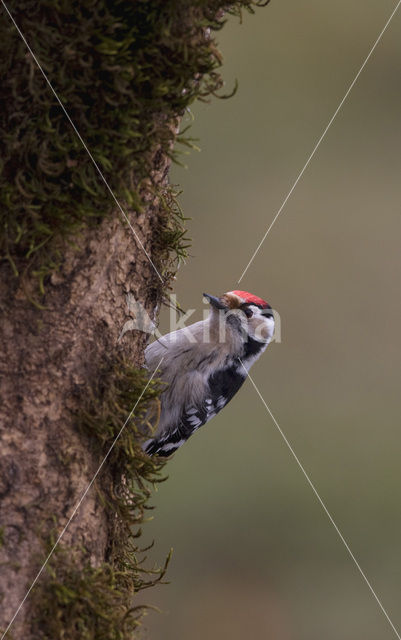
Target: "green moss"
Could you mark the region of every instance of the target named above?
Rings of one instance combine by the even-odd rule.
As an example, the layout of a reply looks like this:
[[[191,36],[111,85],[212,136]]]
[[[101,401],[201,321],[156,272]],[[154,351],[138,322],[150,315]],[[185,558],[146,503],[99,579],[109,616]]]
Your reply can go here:
[[[180,263],[185,261],[187,257],[187,251],[191,244],[191,240],[188,236],[185,224],[187,220],[179,203],[178,198],[181,192],[173,185],[168,185],[165,189],[160,191],[160,202],[159,227],[154,239],[154,248],[157,258],[157,262],[161,267],[161,271],[163,279],[167,283],[171,282]]]
[[[148,385],[148,373],[142,369],[137,369],[125,360],[120,358],[104,365],[89,393],[85,397],[82,408],[77,418],[79,429],[90,437],[90,442],[103,456],[113,447],[108,455],[107,464],[111,480],[109,488],[102,478],[101,498],[112,515],[118,514],[121,520],[117,526],[124,537],[128,532],[128,528],[138,524],[144,520],[144,512],[154,484],[163,480],[162,472],[165,462],[157,457],[149,457],[141,449],[143,424],[151,431],[157,424],[160,403],[158,397],[162,389],[161,383],[153,379]],[[116,530],[112,539],[116,543]]]
[[[140,212],[144,209],[142,194],[157,196],[161,206],[151,256],[167,284],[180,261],[185,258],[188,242],[185,232],[185,217],[179,206],[175,187],[161,187],[151,176],[165,153],[177,162],[175,122],[195,99],[204,100],[222,90],[221,57],[213,37],[205,39],[205,30],[217,31],[225,24],[224,10],[241,17],[241,12],[266,3],[255,0],[238,0],[232,4],[219,0],[57,0],[9,0],[9,8],[120,203],[126,210]],[[139,591],[162,580],[166,567],[145,569],[143,556],[137,544],[155,483],[162,481],[165,461],[142,453],[138,428],[150,417],[156,424],[161,384],[153,381],[142,395],[147,381],[146,373],[121,360],[107,363],[83,402],[76,423],[100,458],[109,455],[95,486],[108,518],[110,533],[105,562],[95,568],[82,551],[58,547],[32,594],[36,600],[35,637],[51,640],[129,640],[139,624],[145,608],[135,606],[134,595]],[[16,275],[35,275],[42,293],[47,276],[62,260],[63,244],[86,227],[99,224],[107,215],[116,214],[114,203],[101,178],[15,29],[6,16],[0,23],[0,73],[2,80],[3,107],[0,113],[0,252]],[[191,146],[191,141],[182,134],[179,141]]]
[[[148,377],[145,371],[136,369],[126,361],[119,359],[104,366],[93,387],[83,400],[82,409],[77,416],[78,427],[100,460],[108,454],[106,463],[96,482],[98,497],[105,508],[109,523],[109,546],[106,552],[106,562],[95,568],[83,550],[58,546],[47,567],[45,575],[35,588],[33,593],[35,617],[33,624],[33,635],[44,640],[130,640],[148,607],[135,605],[135,595],[140,591],[161,582],[165,574],[169,557],[163,567],[146,567],[144,552],[138,546],[141,524],[146,521],[149,507],[148,502],[155,484],[165,479],[162,474],[165,461],[156,457],[151,458],[142,452],[139,426],[152,422],[150,428],[157,424],[159,402],[158,397],[163,386],[155,380],[146,386]],[[45,556],[55,543],[50,540]]]
[[[75,559],[70,549],[58,547],[50,562],[44,579],[34,590],[33,597],[37,604],[35,609],[36,615],[32,625],[33,636],[45,640],[132,640],[134,631],[141,625],[141,621],[148,608],[142,605],[136,606],[134,598],[137,592],[162,581],[167,565],[152,571],[144,571],[136,549],[125,552],[125,561],[115,565],[104,564],[96,569]]]
[[[159,196],[158,185],[149,183],[159,153],[176,157],[173,146],[176,135],[172,124],[196,98],[204,99],[219,92],[223,83],[219,70],[222,60],[213,38],[204,39],[204,29],[218,30],[225,22],[221,8],[240,16],[242,8],[252,11],[254,6],[263,3],[252,0],[240,0],[232,4],[218,0],[104,0],[94,3],[90,0],[9,0],[9,8],[113,191],[125,208],[139,212],[143,206],[141,194],[153,190]],[[0,28],[0,69],[3,103],[0,115],[0,253],[11,264],[14,274],[26,272],[37,276],[42,290],[45,278],[60,262],[62,255],[62,239],[77,233],[85,226],[97,224],[115,210],[114,203],[97,171],[7,15],[3,17]],[[165,246],[179,261],[185,253],[186,240],[177,233],[164,235]],[[166,277],[172,272],[168,267]]]

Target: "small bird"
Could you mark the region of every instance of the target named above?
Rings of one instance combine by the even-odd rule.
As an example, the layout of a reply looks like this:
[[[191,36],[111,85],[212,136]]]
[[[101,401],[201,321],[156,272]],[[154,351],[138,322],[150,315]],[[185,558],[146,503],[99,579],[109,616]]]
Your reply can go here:
[[[153,371],[162,360],[159,369],[160,377],[167,385],[160,398],[161,402],[160,420],[154,436],[143,444],[144,451],[149,455],[169,456],[182,446],[191,435],[220,411],[233,397],[243,384],[250,368],[263,352],[272,339],[274,331],[274,320],[272,308],[266,301],[247,292],[237,290],[228,292],[220,297],[204,294],[210,305],[210,314],[206,319],[170,333],[149,345],[145,351],[145,362],[148,369]]]

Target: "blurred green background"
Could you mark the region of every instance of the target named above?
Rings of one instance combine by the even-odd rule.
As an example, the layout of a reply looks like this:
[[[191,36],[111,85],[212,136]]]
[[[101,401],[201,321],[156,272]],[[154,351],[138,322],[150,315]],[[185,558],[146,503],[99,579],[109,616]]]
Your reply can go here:
[[[177,275],[176,292],[183,307],[200,310],[190,320],[201,319],[203,290],[217,295],[239,287],[269,300],[282,318],[282,344],[272,344],[252,370],[254,379],[395,624],[401,630],[400,375],[401,310],[400,297],[400,97],[401,11],[396,15],[240,286],[236,282],[394,7],[395,0],[274,0],[254,16],[245,15],[242,26],[233,18],[218,36],[223,56],[227,92],[239,79],[239,91],[232,100],[195,105],[192,135],[200,139],[201,152],[188,156],[188,170],[174,168],[171,181],[183,187],[182,202],[193,241],[192,256]],[[386,640],[395,636],[249,381],[225,410],[187,443],[167,465],[169,480],[160,486],[153,502],[157,509],[144,534],[157,542],[152,557],[161,562],[171,546],[175,549],[168,574],[171,584],[143,596],[164,610],[145,619],[152,640],[242,640],[247,637],[280,640]],[[170,330],[164,313],[160,329]]]

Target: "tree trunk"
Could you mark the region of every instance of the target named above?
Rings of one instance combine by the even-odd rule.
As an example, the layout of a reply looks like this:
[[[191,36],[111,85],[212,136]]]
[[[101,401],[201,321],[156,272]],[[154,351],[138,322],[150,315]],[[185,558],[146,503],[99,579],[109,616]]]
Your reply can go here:
[[[4,629],[15,613],[38,569],[38,561],[46,556],[43,541],[49,534],[49,525],[60,531],[91,480],[101,460],[75,428],[75,414],[83,395],[96,377],[105,357],[110,357],[118,348],[117,342],[120,331],[127,318],[125,295],[130,290],[152,316],[160,295],[157,277],[143,253],[136,245],[130,229],[124,226],[116,214],[114,219],[104,220],[100,226],[83,234],[79,241],[79,247],[66,252],[62,267],[46,288],[45,310],[33,307],[12,280],[2,281],[1,304],[6,313],[1,341],[1,370],[7,374],[2,378],[1,435],[1,521],[4,527],[4,543],[1,553],[2,624]],[[64,536],[64,544],[84,547],[94,566],[104,561],[108,540],[109,528],[105,512],[95,492],[90,491]],[[124,339],[124,355],[137,365],[141,364],[146,334],[130,331]],[[134,222],[143,244],[149,248],[154,216],[144,215]],[[14,624],[14,637],[29,638],[29,630],[23,627],[24,616],[22,612]],[[54,514],[56,523],[50,522]]]
[[[147,334],[132,330],[118,341],[124,323],[130,318],[125,296],[132,293],[154,319],[172,274],[171,250],[179,256],[184,252],[181,224],[166,180],[180,116],[194,98],[215,92],[222,84],[217,69],[221,61],[208,29],[221,27],[223,1],[193,2],[158,0],[113,3],[9,2],[9,9],[127,214],[132,230],[114,203],[105,185],[6,12],[2,12],[0,53],[4,104],[0,118],[2,248],[0,298],[3,321],[0,339],[1,366],[0,551],[0,628],[13,638],[131,638],[141,612],[132,613],[132,593],[159,578],[147,578],[137,563],[130,525],[140,522],[149,490],[145,483],[156,479],[162,463],[148,461],[133,440],[133,425],[128,423],[124,441],[112,454],[75,513],[75,509],[146,383],[142,377],[133,390],[134,368],[141,368]],[[61,540],[31,593],[23,600],[61,532]],[[236,12],[253,4],[245,0],[230,8]],[[128,545],[134,552],[129,561],[124,553]]]

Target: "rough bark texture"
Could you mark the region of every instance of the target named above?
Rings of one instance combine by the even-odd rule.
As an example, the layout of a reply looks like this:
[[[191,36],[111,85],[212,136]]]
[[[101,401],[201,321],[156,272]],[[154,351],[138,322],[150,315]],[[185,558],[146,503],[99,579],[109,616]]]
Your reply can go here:
[[[125,294],[132,293],[153,319],[163,294],[163,284],[118,210],[108,214],[109,194],[5,12],[0,34],[0,68],[5,109],[0,112],[0,242],[2,250],[0,297],[2,319],[0,341],[1,392],[0,419],[1,456],[0,461],[0,631],[7,627],[46,557],[50,538],[60,534],[100,464],[104,453],[94,446],[91,437],[77,428],[79,411],[102,373],[105,362],[115,362],[119,355],[140,368],[147,334],[129,331],[119,344],[117,339],[129,315]],[[160,234],[173,210],[161,196],[167,182],[167,174],[180,116],[193,99],[213,93],[223,85],[217,70],[222,60],[209,31],[223,26],[223,8],[239,14],[241,7],[252,8],[253,0],[240,0],[229,6],[220,0],[144,0],[110,3],[106,0],[82,2],[10,1],[10,9],[68,106],[75,122],[121,200],[125,202],[130,221],[149,255],[170,274],[169,250],[182,251],[181,227],[170,227],[160,250]],[[40,604],[47,625],[50,613],[61,620],[59,630],[32,625],[39,614],[31,594],[16,618],[7,637],[30,639],[131,638],[131,632],[121,635],[131,604],[129,598],[124,609],[124,592],[112,593],[121,608],[118,629],[100,630],[106,608],[99,599],[99,624],[93,611],[81,613],[79,598],[73,599],[70,590],[58,602],[55,589],[52,609]],[[63,548],[71,549],[76,565],[62,575],[69,577],[106,563],[118,526],[93,486],[63,536]],[[115,469],[106,464],[99,483],[116,489]],[[36,304],[38,281],[46,284],[39,308]],[[120,470],[120,490],[124,493],[124,469]],[[111,564],[104,574],[114,584]],[[126,580],[131,570],[125,564],[121,579]],[[124,531],[136,520],[127,518]],[[125,508],[133,507],[131,493]],[[77,624],[70,618],[77,611]]]
[[[1,287],[1,307],[4,314],[0,346],[2,379],[1,432],[1,503],[0,520],[3,525],[3,545],[0,551],[1,574],[0,585],[2,598],[0,628],[5,628],[19,605],[45,556],[43,540],[52,524],[60,532],[101,462],[74,427],[74,412],[79,406],[81,395],[92,383],[105,356],[113,354],[119,347],[136,365],[141,365],[146,334],[131,331],[125,335],[122,348],[117,346],[118,336],[127,317],[126,295],[129,291],[142,302],[151,317],[160,298],[160,281],[132,234],[117,215],[103,221],[100,226],[85,233],[78,240],[79,248],[66,249],[62,269],[51,277],[44,300],[45,310],[35,308],[26,298],[23,291],[4,269]],[[92,490],[86,497],[65,535],[64,542],[75,546],[82,545],[89,554],[94,566],[104,560],[109,530],[105,514]],[[152,226],[156,223],[157,217],[151,204],[146,212],[132,222],[147,251],[151,252]],[[13,624],[13,637],[30,638],[24,609]],[[50,523],[53,515],[58,522]]]

